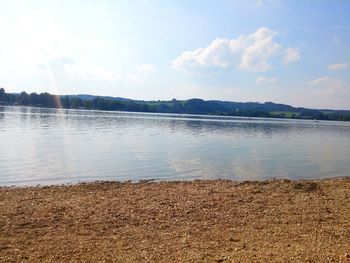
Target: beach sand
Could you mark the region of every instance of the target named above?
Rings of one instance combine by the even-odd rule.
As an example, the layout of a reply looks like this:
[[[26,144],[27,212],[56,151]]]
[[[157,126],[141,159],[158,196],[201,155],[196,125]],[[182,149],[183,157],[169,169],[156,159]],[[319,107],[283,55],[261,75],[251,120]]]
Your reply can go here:
[[[237,182],[224,180],[180,182],[154,182],[132,183],[104,182],[62,186],[30,187],[21,188],[13,187],[0,187],[0,262],[350,262],[350,178],[311,181],[299,181],[279,180],[255,182]]]

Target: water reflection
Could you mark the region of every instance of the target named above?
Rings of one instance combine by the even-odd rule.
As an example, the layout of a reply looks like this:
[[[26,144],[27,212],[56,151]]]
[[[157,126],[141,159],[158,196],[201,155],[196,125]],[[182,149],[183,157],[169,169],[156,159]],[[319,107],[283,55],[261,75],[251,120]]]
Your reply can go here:
[[[155,114],[34,108],[26,107],[0,107],[0,184],[44,184],[73,182],[91,180],[131,180],[148,179],[171,180],[228,178],[238,180],[256,180],[270,178],[316,178],[336,176],[348,176],[350,172],[348,164],[350,160],[350,123],[276,120],[253,118],[212,117],[191,115]]]

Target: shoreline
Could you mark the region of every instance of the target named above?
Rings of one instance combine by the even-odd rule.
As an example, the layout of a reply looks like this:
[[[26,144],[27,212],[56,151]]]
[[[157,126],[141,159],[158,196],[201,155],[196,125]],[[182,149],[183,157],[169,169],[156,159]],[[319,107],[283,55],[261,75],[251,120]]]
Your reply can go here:
[[[346,124],[350,123],[350,120],[332,119],[327,119],[305,118],[290,117],[274,116],[251,116],[231,115],[209,114],[184,113],[168,112],[157,112],[137,111],[115,110],[108,110],[85,108],[66,108],[48,107],[44,107],[31,105],[1,105],[0,103],[0,107],[10,107],[42,109],[70,110],[75,111],[98,112],[112,113],[148,115],[155,115],[166,117],[179,116],[179,117],[183,116],[187,119],[190,119],[186,117],[201,117],[218,119],[218,121],[223,121],[231,118],[245,120],[253,120],[290,121],[301,121],[316,123],[320,122],[323,123],[337,123]],[[347,110],[338,110],[341,111],[349,111]],[[201,120],[201,118],[197,118],[197,120]]]
[[[205,180],[165,182],[97,182],[49,186],[0,186],[0,262],[184,262],[350,262],[350,177],[342,177],[313,180],[289,180],[283,179],[259,181]]]
[[[237,184],[252,184],[267,183],[279,181],[284,182],[316,182],[334,180],[350,180],[350,176],[338,176],[334,177],[327,177],[319,179],[301,178],[292,179],[288,178],[269,178],[258,180],[243,180],[223,178],[211,179],[185,179],[167,180],[154,178],[148,179],[126,180],[91,180],[83,181],[85,180],[68,182],[47,184],[33,183],[34,181],[26,181],[4,182],[2,185],[0,182],[0,190],[9,188],[13,189],[36,188],[59,187],[70,187],[80,185],[115,184],[129,184],[166,183],[174,184],[179,183],[204,182],[217,182],[224,181],[231,182]],[[35,182],[46,181],[38,179]],[[53,181],[57,181],[54,178]]]

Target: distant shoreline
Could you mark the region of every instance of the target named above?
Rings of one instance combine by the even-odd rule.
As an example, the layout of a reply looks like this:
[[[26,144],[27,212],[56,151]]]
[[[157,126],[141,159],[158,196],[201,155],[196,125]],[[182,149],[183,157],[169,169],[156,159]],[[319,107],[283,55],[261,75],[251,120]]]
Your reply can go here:
[[[329,260],[346,262],[350,260],[350,229],[350,177],[315,180],[277,180],[237,182],[228,180],[205,180],[166,182],[99,182],[68,185],[30,187],[0,187],[0,257],[8,262],[15,261],[41,262],[52,261],[72,261],[91,262],[100,261],[135,262],[273,262],[279,261],[308,262],[321,262]]]
[[[252,117],[275,118],[316,120],[343,121],[350,121],[350,110],[312,109],[301,107],[295,107],[284,104],[269,102],[260,103],[258,102],[239,102],[215,100],[204,100],[196,98],[181,100],[174,99],[170,100],[155,100],[151,101],[139,100],[135,100],[117,97],[86,95],[53,95],[46,92],[41,94],[24,92],[18,93],[6,93],[4,89],[0,87],[0,105],[9,106],[17,105],[22,106],[44,107],[51,108],[104,110],[109,111],[122,111],[152,113],[194,114],[239,117]]]

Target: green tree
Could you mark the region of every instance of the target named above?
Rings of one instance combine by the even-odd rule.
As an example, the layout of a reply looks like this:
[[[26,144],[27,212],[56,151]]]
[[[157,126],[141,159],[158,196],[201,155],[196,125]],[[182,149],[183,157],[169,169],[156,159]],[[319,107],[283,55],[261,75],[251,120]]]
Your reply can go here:
[[[4,88],[0,88],[0,101],[4,101],[5,96],[5,92]]]
[[[68,95],[63,98],[61,96],[60,100],[61,98],[61,102],[63,106],[63,107],[69,109],[70,107],[70,100]]]
[[[19,97],[19,104],[22,105],[29,105],[30,101],[30,99],[29,95],[25,92],[24,91],[22,92],[21,93]]]
[[[40,103],[40,99],[38,94],[34,92],[29,95],[31,105],[36,106],[38,106]]]

